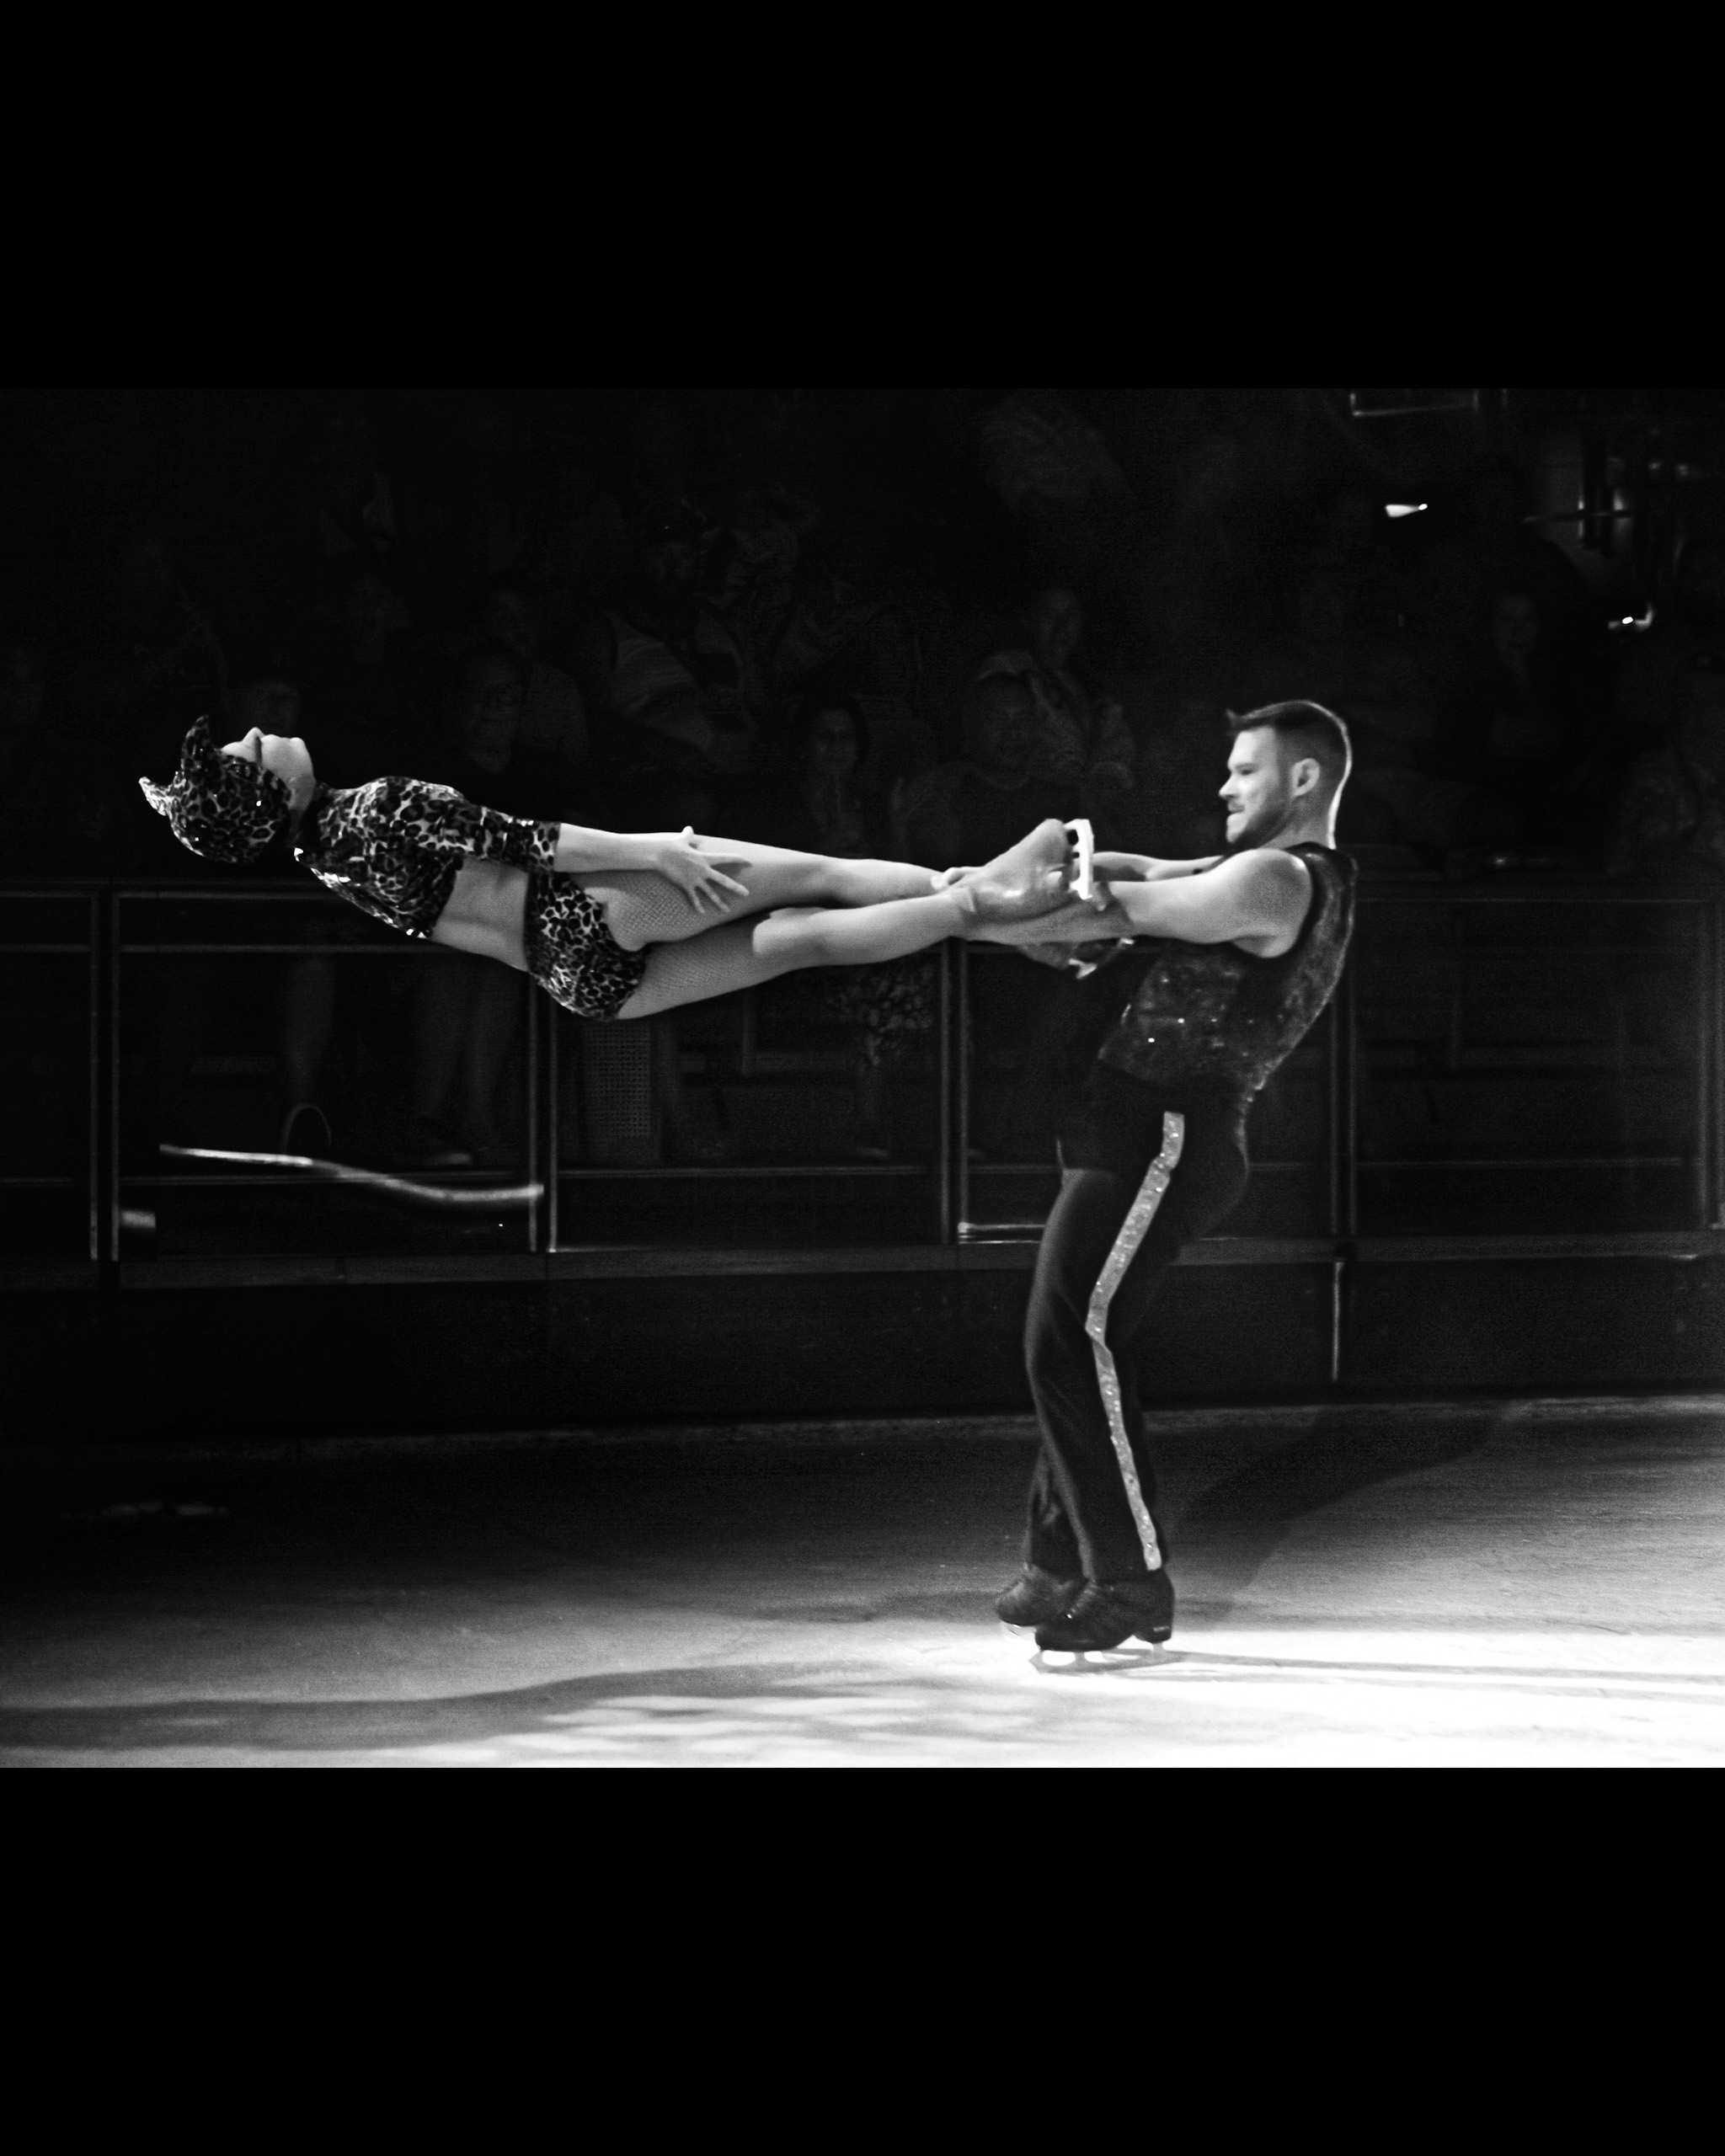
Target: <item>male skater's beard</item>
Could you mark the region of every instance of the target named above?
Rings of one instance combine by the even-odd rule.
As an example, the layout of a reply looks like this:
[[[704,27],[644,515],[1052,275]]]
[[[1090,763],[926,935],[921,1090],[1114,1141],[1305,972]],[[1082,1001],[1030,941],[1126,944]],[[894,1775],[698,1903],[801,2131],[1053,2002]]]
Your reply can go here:
[[[1223,851],[1226,857],[1258,848],[1273,841],[1287,823],[1290,797],[1279,797],[1266,803],[1247,821],[1236,835],[1225,838]]]

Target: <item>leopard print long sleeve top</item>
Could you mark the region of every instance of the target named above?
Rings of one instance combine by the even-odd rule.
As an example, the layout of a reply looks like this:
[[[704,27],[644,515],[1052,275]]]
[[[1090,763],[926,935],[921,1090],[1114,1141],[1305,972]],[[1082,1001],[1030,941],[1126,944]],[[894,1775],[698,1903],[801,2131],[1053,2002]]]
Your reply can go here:
[[[447,905],[464,857],[470,855],[546,873],[553,870],[560,824],[523,819],[480,806],[446,785],[389,776],[353,788],[336,789],[319,782],[294,843],[295,858],[330,890],[391,927],[415,937],[427,937]]]

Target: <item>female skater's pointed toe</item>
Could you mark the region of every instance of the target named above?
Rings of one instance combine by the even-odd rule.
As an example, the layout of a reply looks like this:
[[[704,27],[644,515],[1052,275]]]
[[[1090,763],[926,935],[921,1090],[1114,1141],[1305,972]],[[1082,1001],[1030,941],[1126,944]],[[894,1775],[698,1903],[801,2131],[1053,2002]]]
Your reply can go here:
[[[1066,827],[1055,819],[1044,821],[1014,846],[980,869],[966,873],[951,888],[979,926],[1032,919],[1063,905],[1069,894],[1071,845]]]

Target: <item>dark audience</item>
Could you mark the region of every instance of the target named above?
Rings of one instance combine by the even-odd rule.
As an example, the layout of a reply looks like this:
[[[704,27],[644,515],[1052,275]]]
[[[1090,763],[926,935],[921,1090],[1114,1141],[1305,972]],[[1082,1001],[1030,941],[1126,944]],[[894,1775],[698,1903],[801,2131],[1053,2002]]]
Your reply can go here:
[[[907,795],[902,812],[911,857],[934,867],[980,865],[1004,851],[1044,818],[1067,819],[1079,813],[1082,800],[1081,781],[1059,782],[1035,776],[1040,711],[1028,683],[1016,673],[994,672],[972,683],[964,700],[965,759],[939,767]],[[1052,1143],[1044,1128],[1073,984],[1071,977],[985,958],[973,968],[972,1001],[980,1053],[997,1049],[1012,1056],[1016,1070],[1002,1125],[972,1134],[975,1149],[1008,1161],[1033,1157]]]
[[[335,786],[351,786],[395,771],[420,776],[413,762],[435,725],[435,677],[430,654],[409,626],[405,601],[387,574],[366,556],[357,556],[348,567],[339,590],[339,622],[317,642],[305,670],[303,702],[307,735],[319,776]]]
[[[641,825],[712,825],[724,780],[755,769],[766,695],[750,653],[701,589],[705,528],[696,513],[680,506],[648,512],[638,522],[636,571],[611,605],[595,611],[573,645],[574,666],[596,731],[603,735],[623,812]]]
[[[1071,588],[1056,585],[1037,593],[1029,611],[1030,648],[1008,648],[992,654],[978,670],[978,679],[1005,675],[1023,681],[1033,699],[1034,721],[1029,773],[1038,782],[1076,790],[1092,814],[1132,785],[1135,748],[1120,703],[1084,683],[1076,668],[1086,625],[1082,601]]]
[[[1612,835],[1607,866],[1613,875],[1684,881],[1725,879],[1725,704],[1696,701],[1682,713],[1673,740],[1637,762],[1631,773]]]
[[[1032,771],[1038,747],[1038,708],[1029,685],[1012,674],[989,674],[972,683],[963,701],[964,757],[941,765],[907,790],[902,813],[911,858],[931,867],[980,865],[1004,851],[1038,823],[1050,816],[1064,819],[1079,812],[1079,786],[1036,776]]]
[[[435,945],[414,974],[412,987],[414,1056],[409,1131],[397,1155],[403,1165],[430,1168],[503,1166],[513,1156],[513,1140],[499,1110],[505,1068],[520,1043],[526,996],[521,978],[486,959]],[[452,786],[468,798],[506,813],[541,820],[582,820],[569,765],[520,739],[529,676],[520,656],[505,647],[481,646],[463,654],[451,668],[441,738],[428,739],[412,775]]]
[[[559,759],[582,774],[588,771],[592,746],[579,686],[567,670],[549,662],[542,654],[542,611],[535,589],[522,578],[503,576],[492,579],[483,590],[474,618],[478,638],[512,653],[524,669],[526,686],[519,731],[521,747]]]
[[[1216,849],[1226,711],[1309,695],[1348,721],[1357,756],[1341,832],[1369,873],[1474,877],[1520,872],[1717,878],[1725,862],[1725,535],[1698,487],[1616,557],[1541,503],[1546,451],[1436,456],[1431,483],[1396,487],[1322,426],[1308,434],[1183,391],[1129,422],[1079,411],[1080,392],[935,392],[916,455],[894,465],[885,431],[847,433],[804,392],[626,393],[304,392],[260,491],[222,511],[137,456],[107,509],[72,511],[69,479],[28,510],[0,590],[0,770],[14,806],[13,870],[26,879],[278,880],[290,864],[279,848],[254,871],[218,870],[185,854],[141,801],[138,775],[166,775],[190,720],[306,735],[322,778],[346,786],[395,771],[439,782],[509,813],[633,828],[699,827],[832,854],[900,854],[935,868],[986,862],[1047,817],[1090,816],[1103,841],[1186,858]],[[516,1141],[502,1105],[523,1053],[521,984],[502,969],[440,949],[410,966],[411,1126],[392,1150],[416,1166],[497,1164]],[[287,961],[275,1012],[282,1145],[315,1153],[347,1142],[343,1045],[365,1022],[359,966],[312,951]],[[821,1011],[846,1027],[857,1081],[852,1149],[861,1160],[895,1154],[889,1072],[931,1024],[933,966],[924,959],[824,984]],[[1013,1102],[987,1145],[1017,1158],[1043,1143],[1062,978],[978,963],[971,973],[1017,984],[995,1017],[1020,1049]],[[166,1099],[190,1066],[209,984],[190,965],[159,1009]],[[675,1025],[655,1049],[664,1114],[684,1126]],[[319,938],[365,937],[331,918]]]
[[[872,747],[866,716],[854,697],[817,692],[803,700],[790,735],[791,769],[761,788],[757,822],[742,835],[795,850],[855,858],[900,858],[907,852],[904,821],[907,790],[902,782],[884,798],[863,780]],[[935,1000],[935,964],[924,956],[886,963],[836,969],[816,985],[826,1013],[846,1029],[852,1051],[856,1121],[849,1150],[858,1161],[889,1161],[896,1146],[887,1092],[889,1073],[932,1027]]]

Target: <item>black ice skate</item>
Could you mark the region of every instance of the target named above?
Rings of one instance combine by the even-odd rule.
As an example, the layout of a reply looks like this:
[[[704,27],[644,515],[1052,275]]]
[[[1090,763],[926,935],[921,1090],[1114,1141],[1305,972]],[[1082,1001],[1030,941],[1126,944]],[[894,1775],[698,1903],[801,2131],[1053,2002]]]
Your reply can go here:
[[[1027,1627],[1046,1624],[1063,1615],[1076,1601],[1085,1584],[1081,1577],[1062,1578],[1040,1566],[1027,1561],[1017,1579],[997,1597],[995,1609],[1002,1624],[1015,1627]]]
[[[1174,1612],[1174,1591],[1165,1569],[1140,1578],[1107,1582],[1087,1582],[1076,1602],[1064,1614],[1039,1626],[1034,1637],[1039,1648],[1078,1652],[1103,1652],[1118,1647],[1132,1636],[1158,1645],[1171,1637]]]

